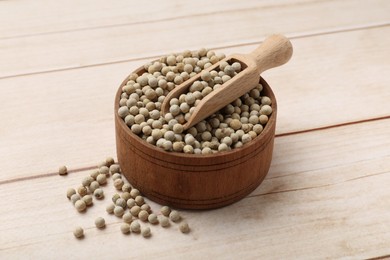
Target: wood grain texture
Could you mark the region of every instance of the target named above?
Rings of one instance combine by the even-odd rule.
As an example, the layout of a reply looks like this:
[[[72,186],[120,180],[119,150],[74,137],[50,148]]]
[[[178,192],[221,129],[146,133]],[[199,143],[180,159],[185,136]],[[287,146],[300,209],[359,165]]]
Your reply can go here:
[[[280,33],[288,35],[309,35],[313,33],[323,32],[353,27],[353,28],[377,24],[389,23],[390,2],[385,0],[365,1],[353,0],[355,1],[315,1],[299,4],[285,4],[246,10],[243,20],[243,11],[237,10],[227,15],[223,13],[215,13],[202,17],[188,15],[176,20],[166,20],[159,22],[157,27],[154,23],[128,25],[120,27],[98,28],[94,30],[68,32],[20,38],[0,40],[0,78],[30,73],[88,66],[96,64],[104,64],[160,55],[186,49],[196,49],[202,46],[206,46],[212,48],[259,41],[269,34]],[[45,42],[45,49],[41,44]],[[156,39],[160,44],[155,44]],[[332,19],[328,16],[332,13]]]
[[[96,158],[103,158],[109,155],[116,156],[114,133],[114,115],[112,109],[117,85],[131,72],[149,59],[132,62],[14,78],[0,80],[0,115],[2,123],[0,130],[0,155],[8,160],[2,160],[2,165],[9,170],[0,172],[0,181],[10,179],[55,172],[61,164],[67,164],[71,170],[97,164]],[[382,35],[390,33],[390,27],[386,27],[312,37],[292,40],[295,50],[294,56],[289,63],[275,71],[264,72],[264,77],[274,91],[279,104],[276,134],[281,134],[323,127],[390,115],[390,93],[387,88],[390,84],[390,78],[385,76],[390,69],[388,48],[390,39]],[[227,54],[250,52],[256,45],[250,45],[220,50]],[[329,75],[336,80],[330,82]],[[337,41],[337,48],[333,47]]]
[[[390,120],[367,123],[277,138],[273,163],[270,173],[260,187],[249,196],[238,203],[217,210],[197,212],[183,211],[183,215],[193,229],[189,235],[181,235],[175,224],[167,229],[152,226],[153,237],[147,241],[138,235],[123,236],[120,232],[118,219],[105,213],[104,208],[114,191],[111,180],[105,188],[106,200],[97,202],[83,214],[77,213],[64,194],[68,187],[75,187],[89,171],[72,173],[65,177],[55,176],[1,185],[3,196],[0,202],[0,255],[10,258],[30,257],[34,258],[51,257],[62,259],[73,257],[84,258],[116,258],[133,257],[178,258],[184,257],[197,258],[206,255],[217,258],[232,256],[243,258],[309,258],[313,259],[336,258],[365,258],[389,254],[390,230],[387,224],[390,216],[387,184],[390,180],[390,166],[389,135]],[[86,238],[80,241],[75,239],[71,233],[74,225],[82,225],[86,230]],[[104,216],[109,226],[104,230],[97,230],[92,226],[96,216]],[[369,146],[375,146],[377,153],[368,153]],[[97,245],[101,245],[101,250],[91,250]],[[159,209],[158,205],[151,203],[153,209]],[[349,151],[359,152],[354,157]],[[28,203],[24,194],[29,194]],[[23,214],[14,208],[23,209]],[[350,156],[343,159],[340,154]],[[370,144],[371,139],[377,141]]]
[[[358,0],[316,1],[312,0],[220,1],[150,1],[146,2],[89,0],[81,1],[18,0],[0,2],[0,161],[3,169],[0,173],[0,259],[138,258],[193,259],[205,258],[276,259],[380,259],[390,256],[389,202],[390,150],[390,94],[389,90],[390,2],[385,0],[362,1]],[[113,104],[116,89],[125,76],[145,62],[165,53],[208,47],[230,54],[250,51],[271,33],[283,33],[293,38],[294,56],[287,65],[263,75],[274,91],[278,101],[278,116],[273,161],[267,177],[257,189],[238,203],[217,210],[198,212],[184,211],[183,215],[193,229],[189,235],[181,235],[175,224],[170,229],[152,228],[153,236],[148,241],[136,235],[124,236],[118,231],[120,223],[116,217],[106,215],[104,207],[114,191],[110,182],[105,190],[107,199],[98,202],[84,214],[77,214],[65,196],[67,187],[75,187],[96,163],[107,156],[116,156]],[[70,232],[76,224],[86,227],[86,238],[78,242]],[[108,223],[106,230],[96,230],[92,225],[96,216],[105,216]],[[62,178],[55,173],[61,164],[69,165],[70,174]],[[156,210],[158,205],[151,203]]]

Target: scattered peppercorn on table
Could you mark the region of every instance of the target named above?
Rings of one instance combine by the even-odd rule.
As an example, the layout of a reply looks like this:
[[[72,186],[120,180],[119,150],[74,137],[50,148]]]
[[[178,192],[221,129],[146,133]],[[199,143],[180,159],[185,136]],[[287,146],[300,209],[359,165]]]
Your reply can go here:
[[[42,0],[0,1],[0,156],[3,168],[0,174],[1,203],[0,208],[0,259],[54,259],[191,258],[285,259],[289,258],[310,259],[338,258],[359,259],[390,257],[390,130],[390,79],[385,75],[390,69],[390,16],[390,3],[384,0],[310,1],[285,0],[279,1],[215,1],[140,3],[132,1],[57,1],[49,5]],[[164,207],[144,197],[123,178],[119,168],[115,168],[116,158],[113,104],[115,93],[121,81],[135,69],[162,56],[205,47],[216,53],[248,53],[271,33],[280,33],[289,37],[294,46],[294,55],[287,65],[262,75],[274,92],[278,103],[278,110],[274,151],[270,171],[261,185],[245,198],[229,206],[209,211],[189,211]],[[181,131],[180,126],[172,123],[172,133],[146,129],[144,134],[151,142],[162,134],[161,149],[203,153],[222,152],[226,149],[235,149],[233,140],[223,138],[215,147],[184,147],[188,143],[174,145]],[[181,100],[173,101],[172,114],[185,116],[194,100],[191,94]],[[206,80],[211,76],[222,81],[239,68],[228,63],[227,75],[202,75]],[[250,119],[250,111],[248,121],[259,125],[254,133],[267,123],[265,116]],[[230,128],[239,130],[244,123],[237,119],[228,120]],[[191,60],[182,68],[189,76],[195,67]],[[193,88],[200,92],[209,93],[211,86],[201,86],[197,83]],[[200,144],[211,139],[205,128]],[[145,92],[151,100],[162,90]],[[106,165],[98,164],[107,157],[111,157]],[[175,78],[174,83],[179,84],[184,78]],[[133,119],[142,123],[141,115]],[[138,115],[147,113],[143,110],[138,110]],[[187,136],[190,144],[196,142]]]

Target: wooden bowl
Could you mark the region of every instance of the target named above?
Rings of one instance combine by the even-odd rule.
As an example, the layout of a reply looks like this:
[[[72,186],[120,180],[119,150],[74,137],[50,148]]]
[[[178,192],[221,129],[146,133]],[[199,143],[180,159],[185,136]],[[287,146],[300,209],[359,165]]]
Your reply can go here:
[[[271,98],[273,111],[262,133],[253,140],[242,147],[230,151],[207,155],[201,155],[167,152],[150,144],[131,132],[129,128],[117,114],[122,88],[128,82],[127,77],[118,89],[115,100],[115,119],[117,155],[123,174],[132,185],[138,189],[148,198],[161,204],[184,209],[208,209],[220,207],[236,202],[250,193],[263,181],[270,167],[272,156],[276,123],[277,107],[275,96],[265,80],[261,78],[260,82],[263,86],[262,94]],[[145,71],[142,67],[134,72],[140,75]]]

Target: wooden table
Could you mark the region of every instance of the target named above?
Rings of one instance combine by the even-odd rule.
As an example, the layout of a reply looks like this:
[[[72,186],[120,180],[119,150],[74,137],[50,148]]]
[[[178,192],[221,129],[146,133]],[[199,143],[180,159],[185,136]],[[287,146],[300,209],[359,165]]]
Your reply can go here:
[[[73,259],[77,258],[114,259],[138,258],[243,259],[347,259],[384,258],[390,256],[390,66],[390,0],[361,1],[357,0],[313,1],[308,0],[248,1],[107,1],[100,0],[34,1],[0,1],[0,157],[2,168],[0,172],[0,259]],[[107,156],[115,156],[113,109],[115,91],[126,75],[137,67],[158,56],[187,49],[206,47],[229,54],[250,51],[271,33],[281,33],[290,37],[294,47],[293,59],[285,66],[263,74],[275,92],[279,105],[277,131],[272,165],[266,180],[248,197],[230,206],[215,210],[197,212],[181,211],[193,230],[187,235],[180,234],[176,224],[167,229],[152,227],[153,236],[148,240],[134,234],[125,237],[119,232],[120,221],[103,210],[114,192],[111,183],[106,189],[106,200],[97,202],[83,214],[77,213],[64,194],[68,187],[77,187],[84,176]],[[93,223],[96,216],[104,216],[108,224],[105,230],[96,230]],[[71,231],[77,225],[83,226],[86,232],[85,239],[76,240]],[[64,164],[68,166],[70,173],[64,177],[57,175],[58,167]],[[156,210],[159,205],[151,203]]]

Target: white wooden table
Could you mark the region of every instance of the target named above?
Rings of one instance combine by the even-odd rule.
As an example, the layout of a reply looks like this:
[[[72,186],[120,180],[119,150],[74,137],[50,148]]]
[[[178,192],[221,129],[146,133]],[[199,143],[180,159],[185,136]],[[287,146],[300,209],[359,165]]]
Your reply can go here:
[[[110,1],[96,0],[74,1],[15,0],[0,2],[0,160],[2,167],[0,171],[0,259],[68,259],[72,258],[119,259],[135,258],[246,259],[357,259],[390,257],[390,66],[390,0],[361,1],[357,0],[313,1],[305,0],[249,1]],[[175,225],[167,229],[152,227],[153,236],[148,240],[134,234],[125,237],[119,232],[120,221],[103,210],[114,191],[107,188],[106,200],[98,202],[84,214],[77,213],[65,197],[67,187],[74,187],[106,156],[115,156],[113,105],[115,92],[121,81],[133,70],[151,59],[171,52],[208,47],[228,54],[253,50],[268,34],[281,33],[290,37],[294,47],[294,56],[286,66],[264,73],[264,77],[273,89],[278,99],[278,117],[273,162],[265,181],[248,197],[230,206],[210,211],[182,211],[183,215],[192,227],[192,233],[182,235]],[[76,224],[85,227],[86,235],[82,240],[75,239],[71,233]],[[96,216],[104,216],[108,224],[105,230],[95,229],[93,222]],[[71,172],[65,177],[57,176],[57,168],[65,163]]]

